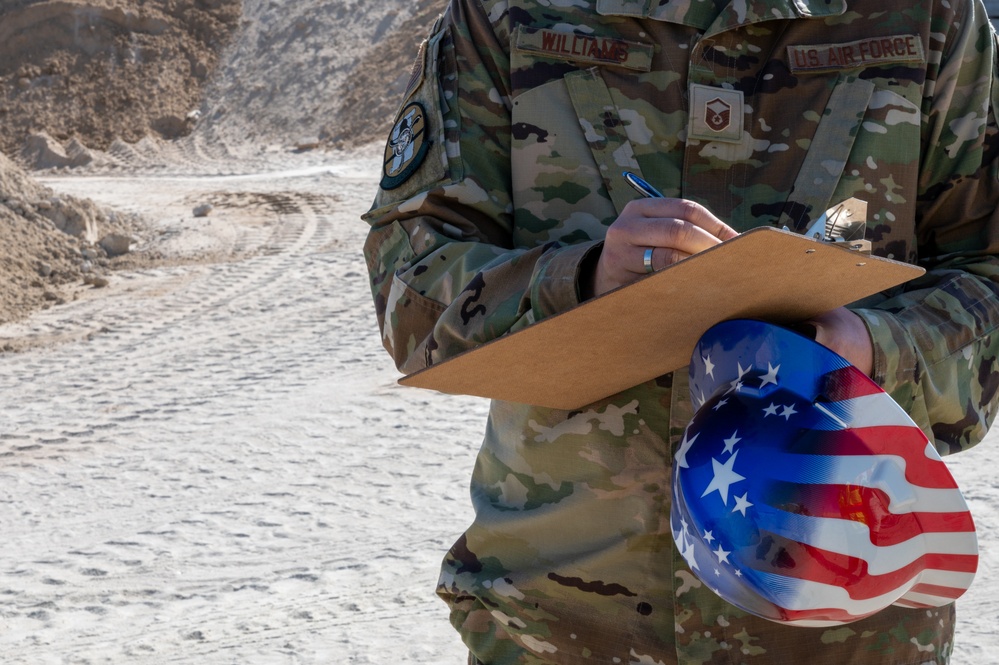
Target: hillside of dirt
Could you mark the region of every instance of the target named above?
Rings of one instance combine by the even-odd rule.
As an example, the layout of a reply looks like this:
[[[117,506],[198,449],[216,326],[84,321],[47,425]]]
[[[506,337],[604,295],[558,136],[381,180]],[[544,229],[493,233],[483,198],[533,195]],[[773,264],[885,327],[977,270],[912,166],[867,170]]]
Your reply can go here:
[[[59,141],[77,140],[92,148],[105,149],[117,138],[133,143],[148,135],[171,140],[190,132],[194,124],[189,114],[199,107],[208,78],[241,18],[241,0],[159,0],[151,3],[128,0],[21,0],[5,3],[0,22],[0,117],[4,130],[0,137],[0,150],[10,155],[16,154],[31,133],[44,132]]]
[[[0,323],[20,320],[31,312],[76,298],[81,289],[103,288],[112,269],[170,261],[141,238],[146,234],[142,218],[102,208],[81,197],[57,196],[31,179],[29,171],[94,173],[148,171],[227,172],[245,167],[265,171],[280,153],[350,149],[382,140],[421,40],[443,5],[442,0],[363,2],[354,0],[54,0],[11,0],[0,4],[0,129],[0,180],[0,234],[13,240],[0,246],[0,279],[5,284],[0,302]]]

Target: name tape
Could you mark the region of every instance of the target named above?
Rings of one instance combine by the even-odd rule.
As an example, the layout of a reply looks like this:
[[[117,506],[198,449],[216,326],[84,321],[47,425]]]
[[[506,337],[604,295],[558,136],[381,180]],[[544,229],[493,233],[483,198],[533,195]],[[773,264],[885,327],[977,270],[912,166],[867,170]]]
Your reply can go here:
[[[640,71],[650,71],[654,49],[653,45],[613,38],[595,36],[544,29],[532,29],[521,26],[518,30],[515,45],[520,50],[533,52],[560,59],[598,64],[619,66]]]

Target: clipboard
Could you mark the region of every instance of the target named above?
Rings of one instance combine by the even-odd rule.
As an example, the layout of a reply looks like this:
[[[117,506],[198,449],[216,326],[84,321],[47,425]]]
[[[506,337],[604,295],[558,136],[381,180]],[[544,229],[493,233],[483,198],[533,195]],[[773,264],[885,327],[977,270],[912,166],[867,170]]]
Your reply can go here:
[[[789,231],[765,227],[749,231],[634,282],[401,379],[402,385],[561,409],[575,409],[686,366],[699,337],[714,324],[731,318],[754,318],[780,324],[797,322],[901,284],[925,273],[921,267],[856,252],[839,243],[822,242]]]

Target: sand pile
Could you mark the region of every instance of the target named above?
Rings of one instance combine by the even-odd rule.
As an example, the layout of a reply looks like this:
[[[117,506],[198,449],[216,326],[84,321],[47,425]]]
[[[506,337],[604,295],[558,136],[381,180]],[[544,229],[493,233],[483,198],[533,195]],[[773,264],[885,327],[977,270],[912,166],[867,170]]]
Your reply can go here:
[[[107,273],[114,267],[116,259],[127,254],[141,223],[133,216],[107,210],[86,199],[54,194],[52,190],[37,183],[23,170],[0,153],[0,234],[4,239],[0,249],[0,324],[16,320],[37,309],[65,302],[73,298],[84,288],[101,288],[107,285]]]

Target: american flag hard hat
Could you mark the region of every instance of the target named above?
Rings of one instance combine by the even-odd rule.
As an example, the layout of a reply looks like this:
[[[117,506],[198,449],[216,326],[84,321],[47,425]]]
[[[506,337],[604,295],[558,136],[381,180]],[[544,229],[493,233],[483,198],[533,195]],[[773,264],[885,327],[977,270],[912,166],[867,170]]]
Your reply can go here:
[[[894,400],[867,376],[826,347],[783,327],[752,320],[734,320],[716,325],[700,338],[689,365],[690,389],[695,411],[673,460],[672,534],[678,550],[697,577],[724,600],[752,614],[779,622],[802,626],[831,626],[858,620],[894,604],[918,609],[950,603],[969,588],[977,568],[978,550],[974,524],[967,505],[949,470],[925,435]]]

